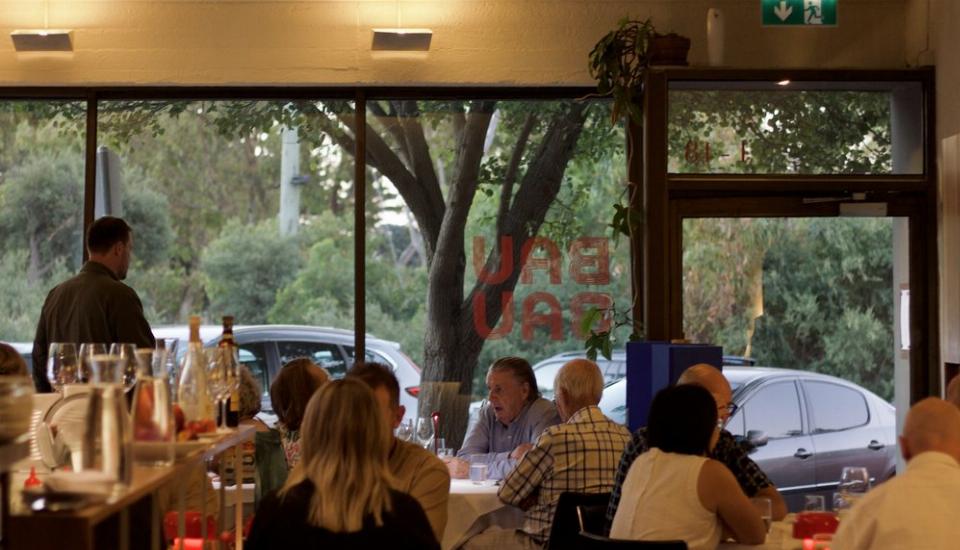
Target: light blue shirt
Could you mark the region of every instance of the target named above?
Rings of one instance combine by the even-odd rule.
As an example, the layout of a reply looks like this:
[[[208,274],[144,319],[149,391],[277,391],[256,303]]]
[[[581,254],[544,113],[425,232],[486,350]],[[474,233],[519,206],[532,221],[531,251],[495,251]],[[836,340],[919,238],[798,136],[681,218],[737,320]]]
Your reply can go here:
[[[517,462],[508,456],[518,446],[524,443],[534,443],[545,428],[562,423],[553,402],[539,398],[524,407],[514,421],[509,425],[505,425],[496,419],[492,405],[488,403],[481,408],[478,421],[467,435],[457,456],[474,462],[486,463],[488,467],[488,478],[493,479],[503,479],[515,467]]]

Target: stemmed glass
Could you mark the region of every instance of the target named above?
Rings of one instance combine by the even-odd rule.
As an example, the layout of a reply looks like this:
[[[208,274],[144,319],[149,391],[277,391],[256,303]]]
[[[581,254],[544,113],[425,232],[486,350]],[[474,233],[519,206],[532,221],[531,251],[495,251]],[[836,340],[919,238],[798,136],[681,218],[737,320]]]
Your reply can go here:
[[[418,444],[424,448],[428,448],[434,435],[433,423],[432,418],[429,416],[420,416],[418,419],[415,434]]]
[[[137,378],[138,365],[136,358],[136,348],[135,344],[129,343],[111,343],[109,354],[118,356],[122,358],[123,362],[120,368],[120,379],[126,393],[132,390]]]
[[[79,350],[79,367],[78,381],[82,383],[91,383],[93,376],[93,372],[91,362],[91,358],[96,355],[107,355],[107,345],[103,343],[81,343]]]
[[[868,469],[864,467],[844,467],[842,471],[839,487],[839,491],[843,493],[866,493],[870,488],[870,481]]]
[[[46,375],[51,385],[56,391],[62,395],[64,385],[78,382],[78,361],[75,343],[50,343],[49,350],[47,361],[47,370]]]
[[[409,442],[413,439],[414,435],[414,429],[413,424],[411,419],[406,419],[398,426],[396,436],[401,440]]]
[[[219,413],[218,429],[225,428],[226,417],[225,402],[233,390],[232,384],[237,378],[232,367],[234,363],[231,359],[232,349],[218,347],[207,350],[207,387],[210,397],[216,402]]]

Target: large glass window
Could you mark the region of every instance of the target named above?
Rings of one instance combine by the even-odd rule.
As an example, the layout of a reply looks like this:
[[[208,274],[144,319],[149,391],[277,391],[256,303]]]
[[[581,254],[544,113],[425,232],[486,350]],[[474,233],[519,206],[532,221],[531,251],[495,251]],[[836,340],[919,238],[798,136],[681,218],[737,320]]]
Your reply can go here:
[[[737,414],[743,417],[747,432],[755,430],[763,432],[768,438],[783,438],[802,434],[802,425],[800,407],[795,383],[791,381],[774,383],[763,386],[750,398]],[[732,425],[736,426],[740,420],[735,416],[731,421]]]
[[[82,264],[83,244],[84,164],[84,139],[85,103],[56,101],[0,101],[0,312],[0,341],[11,342],[23,353],[29,353],[44,299],[51,288],[77,271]]]
[[[613,204],[625,198],[625,161],[622,129],[611,128],[606,104],[572,101],[429,101],[384,99],[368,101],[367,156],[369,168],[366,286],[366,327],[372,335],[399,342],[402,350],[422,366],[425,379],[441,384],[421,384],[422,406],[437,406],[431,390],[461,401],[479,401],[485,394],[484,374],[495,358],[507,355],[522,356],[535,365],[558,354],[584,349],[579,320],[592,308],[630,308],[627,238],[612,240],[607,226],[613,214]],[[552,380],[538,380],[538,385],[552,387]]]
[[[827,174],[850,175],[879,174],[919,174],[923,172],[923,152],[921,87],[919,83],[829,83],[784,81],[780,83],[752,82],[671,82],[668,102],[669,172],[685,174]]]
[[[118,202],[97,202],[100,213],[116,212],[130,221],[135,233],[134,263],[127,282],[140,294],[150,325],[184,324],[189,314],[201,314],[207,322],[218,323],[221,315],[234,315],[237,324],[303,324],[353,329],[354,284],[352,219],[353,141],[346,128],[353,123],[353,104],[341,101],[104,101],[99,103],[98,132],[98,179]]]

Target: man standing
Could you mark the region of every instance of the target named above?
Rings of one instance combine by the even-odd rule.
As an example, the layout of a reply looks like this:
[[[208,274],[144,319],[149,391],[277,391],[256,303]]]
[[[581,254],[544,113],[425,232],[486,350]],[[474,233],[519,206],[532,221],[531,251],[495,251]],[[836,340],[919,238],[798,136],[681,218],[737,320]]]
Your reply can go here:
[[[960,498],[960,412],[953,405],[938,398],[927,398],[914,405],[908,412],[900,441],[901,454],[908,463],[905,472],[884,483],[864,496],[843,519],[831,545],[835,550],[878,550],[889,549],[944,550],[957,548],[960,537]]]
[[[728,430],[723,430],[710,457],[726,465],[734,475],[747,497],[766,497],[771,500],[773,520],[783,519],[787,512],[785,502],[772,482],[749,456]],[[683,372],[678,380],[677,384],[696,384],[710,392],[717,404],[719,419],[725,422],[737,408],[732,402],[732,391],[730,385],[719,369],[711,365],[702,363],[690,367]],[[634,433],[621,458],[606,515],[608,532],[611,525],[621,498],[622,487],[631,465],[637,457],[648,450],[645,428],[641,428]]]
[[[51,387],[45,373],[49,343],[54,342],[132,343],[140,347],[154,347],[155,341],[144,315],[142,304],[135,291],[121,281],[126,278],[130,262],[133,240],[132,229],[123,219],[106,216],[95,221],[88,229],[86,243],[89,258],[78,274],[52,289],[45,300],[37,327],[32,354],[35,385],[38,392],[51,392]]]
[[[597,406],[602,396],[604,379],[596,364],[586,359],[575,359],[562,366],[555,379],[555,394],[558,412],[563,423],[545,429],[532,448],[522,457],[517,466],[504,480],[497,496],[504,502],[526,510],[523,531],[491,528],[468,541],[464,549],[541,548],[549,536],[560,495],[564,492],[605,493],[611,490],[617,463],[630,437],[628,429],[606,418]]]
[[[409,494],[416,499],[426,514],[437,540],[442,540],[447,520],[447,504],[450,488],[450,476],[444,463],[430,452],[419,446],[394,437],[388,460],[388,465],[396,483],[395,489]],[[392,432],[401,423],[405,413],[405,407],[399,404],[399,384],[391,369],[385,365],[373,362],[355,364],[347,373],[347,377],[359,379],[369,386],[378,402],[388,425]]]

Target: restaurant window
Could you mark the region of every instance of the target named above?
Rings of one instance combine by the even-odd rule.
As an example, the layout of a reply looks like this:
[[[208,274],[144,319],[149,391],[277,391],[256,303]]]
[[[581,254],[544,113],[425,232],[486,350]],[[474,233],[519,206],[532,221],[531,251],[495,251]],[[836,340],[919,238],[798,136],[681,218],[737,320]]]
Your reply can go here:
[[[800,407],[795,383],[791,381],[774,383],[763,386],[747,401],[742,411],[747,432],[754,430],[762,431],[766,436],[772,439],[789,437],[802,434],[802,425]]]
[[[421,410],[425,397],[436,390],[459,402],[455,409],[466,411],[471,401],[477,406],[486,393],[484,378],[490,364],[499,356],[521,356],[534,365],[568,351],[574,356],[584,348],[579,322],[591,308],[630,308],[628,238],[612,239],[608,226],[615,203],[625,200],[624,138],[622,128],[611,127],[608,107],[604,102],[493,100],[423,100],[382,98],[367,100],[368,219],[366,274],[366,327],[370,334],[396,342],[423,370],[423,374],[446,383],[421,385]],[[537,376],[539,387],[552,389],[554,380],[545,371]],[[620,329],[617,347],[624,343],[629,330]]]
[[[921,174],[923,170],[922,88],[919,82],[715,82],[671,81],[668,99],[668,172],[676,174],[811,174],[860,175]]]
[[[265,349],[263,343],[244,343],[238,345],[238,352],[239,362],[248,369],[260,385],[263,397],[269,398],[269,391],[270,381]]]
[[[320,366],[327,370],[332,377],[339,378],[345,374],[346,368],[346,363],[337,345],[328,343],[295,341],[297,342],[283,341],[277,343],[281,364],[285,364],[300,357],[307,357]]]
[[[345,132],[355,113],[352,102],[319,99],[313,100],[217,100],[193,101],[114,100],[98,102],[98,178],[107,183],[115,202],[98,202],[99,212],[120,214],[131,223],[136,239],[128,283],[139,293],[150,325],[183,325],[190,314],[200,314],[206,322],[218,324],[222,315],[233,315],[237,325],[290,324],[353,328],[354,277],[353,260],[353,141]]]
[[[20,353],[29,353],[43,302],[50,289],[80,269],[83,256],[84,160],[84,123],[86,115],[85,103],[70,101],[0,101],[0,312],[0,341],[14,343]]]
[[[818,382],[804,381],[804,387],[806,398],[812,412],[812,423],[814,432],[824,432],[844,430],[866,424],[869,420],[869,414],[866,401],[860,392],[837,384]]]

